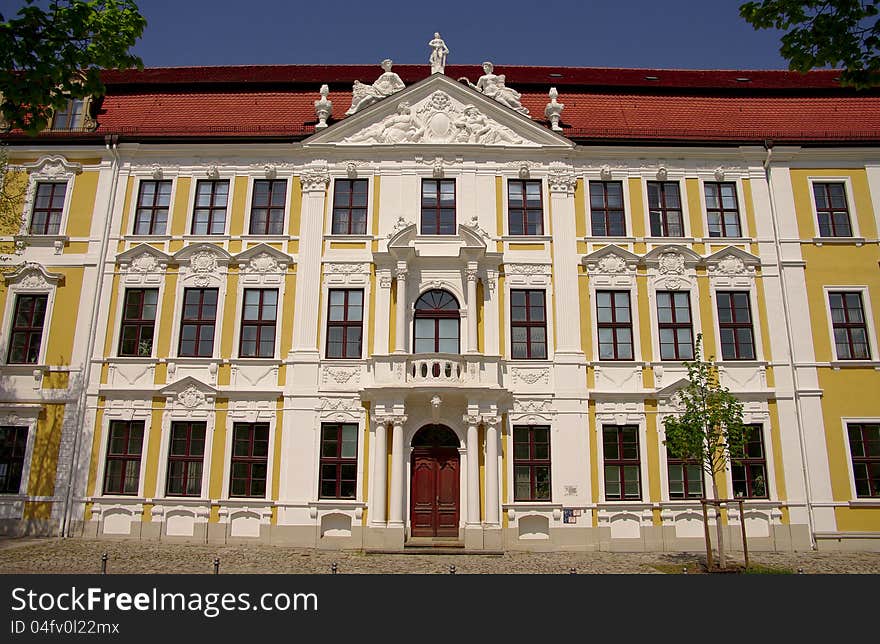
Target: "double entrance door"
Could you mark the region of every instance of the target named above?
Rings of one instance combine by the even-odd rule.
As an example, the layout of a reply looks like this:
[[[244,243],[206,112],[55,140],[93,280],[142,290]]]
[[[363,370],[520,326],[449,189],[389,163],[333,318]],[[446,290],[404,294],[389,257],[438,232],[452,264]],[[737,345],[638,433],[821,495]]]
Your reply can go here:
[[[459,537],[459,453],[456,447],[415,447],[412,452],[411,491],[411,536],[416,537]]]

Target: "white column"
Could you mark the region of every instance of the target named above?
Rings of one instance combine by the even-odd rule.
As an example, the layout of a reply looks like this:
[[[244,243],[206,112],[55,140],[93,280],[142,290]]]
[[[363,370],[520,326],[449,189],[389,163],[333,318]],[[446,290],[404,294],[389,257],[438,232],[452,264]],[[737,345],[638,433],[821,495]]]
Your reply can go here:
[[[469,262],[467,268],[467,307],[468,325],[467,352],[474,353],[478,351],[478,324],[477,279],[477,266],[476,262]]]
[[[299,251],[297,265],[297,284],[294,307],[293,350],[314,352],[318,350],[317,322],[319,313],[316,303],[320,297],[321,279],[321,253],[323,234],[325,193],[330,178],[326,167],[315,167],[304,170],[301,175],[302,189],[302,212]]]
[[[403,424],[406,420],[406,416],[395,416],[393,420],[392,441],[392,456],[391,487],[389,503],[389,523],[395,526],[403,526],[404,495],[404,456],[403,433]]]
[[[373,483],[371,497],[370,508],[371,524],[384,524],[386,520],[387,469],[387,426],[384,420],[375,422],[374,458]]]
[[[498,473],[498,429],[501,419],[498,415],[484,418],[484,424],[486,428],[486,524],[499,524],[499,498],[500,500]]]
[[[478,431],[479,417],[465,415],[464,420],[467,425],[467,461],[468,465],[467,524],[478,525],[480,521],[479,454],[479,438]]]
[[[407,324],[406,315],[407,306],[406,287],[407,267],[405,262],[398,262],[396,279],[397,289],[396,314],[395,352],[407,352],[406,337]]]

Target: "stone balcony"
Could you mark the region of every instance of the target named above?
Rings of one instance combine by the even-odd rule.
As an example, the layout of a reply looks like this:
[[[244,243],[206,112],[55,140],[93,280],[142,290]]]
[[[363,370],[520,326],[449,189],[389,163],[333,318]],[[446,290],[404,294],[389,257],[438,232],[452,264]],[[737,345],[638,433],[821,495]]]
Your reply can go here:
[[[365,389],[407,389],[411,390],[452,388],[461,389],[487,389],[502,390],[504,379],[502,360],[497,356],[486,356],[479,354],[406,354],[400,353],[374,357],[367,361],[367,376],[365,380]]]

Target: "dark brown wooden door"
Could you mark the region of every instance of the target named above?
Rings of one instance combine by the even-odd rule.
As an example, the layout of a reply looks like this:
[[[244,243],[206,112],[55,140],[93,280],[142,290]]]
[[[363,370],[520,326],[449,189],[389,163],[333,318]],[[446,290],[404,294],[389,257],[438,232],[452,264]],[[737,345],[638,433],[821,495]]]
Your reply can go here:
[[[414,448],[412,455],[411,498],[411,532],[413,537],[457,537],[459,528],[459,454],[456,448]]]

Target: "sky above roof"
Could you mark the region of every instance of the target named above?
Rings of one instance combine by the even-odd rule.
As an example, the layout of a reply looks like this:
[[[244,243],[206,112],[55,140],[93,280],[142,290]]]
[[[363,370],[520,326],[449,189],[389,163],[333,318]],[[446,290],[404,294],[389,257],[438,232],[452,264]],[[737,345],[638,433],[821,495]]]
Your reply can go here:
[[[482,0],[448,0],[429,2],[382,0],[328,3],[279,0],[137,0],[149,26],[134,50],[148,66],[279,64],[372,64],[388,57],[399,63],[428,63],[428,42],[438,30],[450,50],[447,64],[476,64],[488,59],[498,64],[701,69],[787,69],[787,63],[778,55],[779,32],[756,31],[739,16],[738,8],[745,0],[665,0],[626,0],[619,2],[588,0]],[[0,13],[9,18],[24,4],[23,0],[0,0]]]

